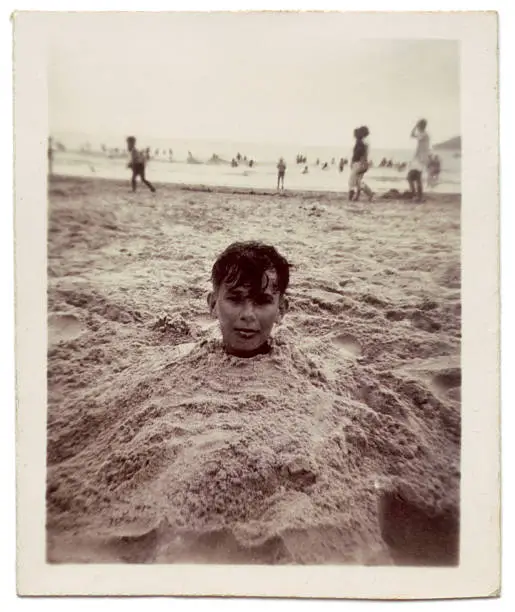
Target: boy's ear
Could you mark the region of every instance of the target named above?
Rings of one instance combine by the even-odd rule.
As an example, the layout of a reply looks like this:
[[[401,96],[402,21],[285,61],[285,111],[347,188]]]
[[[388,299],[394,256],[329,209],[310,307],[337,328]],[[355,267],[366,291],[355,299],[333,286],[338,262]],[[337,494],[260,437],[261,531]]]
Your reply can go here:
[[[207,302],[210,313],[213,316],[215,316],[216,298],[215,293],[212,291],[208,293],[207,298]]]
[[[276,323],[281,323],[283,316],[285,315],[289,308],[289,302],[286,296],[281,296],[279,303],[279,310],[278,315],[276,319]]]

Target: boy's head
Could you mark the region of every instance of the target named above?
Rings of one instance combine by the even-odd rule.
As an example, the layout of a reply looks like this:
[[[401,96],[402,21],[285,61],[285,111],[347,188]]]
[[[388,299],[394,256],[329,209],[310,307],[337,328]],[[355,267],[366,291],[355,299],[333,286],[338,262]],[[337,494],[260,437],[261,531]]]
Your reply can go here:
[[[126,139],[127,141],[127,146],[129,151],[131,151],[135,146],[136,142],[136,138],[132,136],[130,136]]]
[[[218,318],[225,347],[230,354],[242,357],[250,357],[260,352],[266,347],[274,324],[279,323],[287,308],[285,293],[289,283],[290,264],[274,247],[257,242],[234,242],[218,257],[213,266],[211,277],[213,288],[208,297],[208,303],[211,313]]]
[[[421,131],[425,131],[425,130],[427,126],[427,121],[424,119],[420,119],[417,124],[417,128]]]

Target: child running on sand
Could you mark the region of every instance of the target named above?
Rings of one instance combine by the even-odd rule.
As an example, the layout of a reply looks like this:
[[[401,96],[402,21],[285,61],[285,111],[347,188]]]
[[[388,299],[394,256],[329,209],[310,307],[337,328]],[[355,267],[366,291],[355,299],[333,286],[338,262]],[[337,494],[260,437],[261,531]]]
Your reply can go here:
[[[283,158],[281,157],[277,165],[278,172],[277,189],[284,189],[284,180],[286,168],[286,164]]]
[[[142,182],[153,192],[157,191],[154,187],[145,177],[145,169],[147,158],[144,152],[139,151],[136,147],[136,138],[131,136],[127,138],[127,147],[131,157],[127,167],[132,168],[132,180],[131,178],[132,191],[135,192],[137,187],[136,178],[140,175]]]
[[[351,163],[351,174],[349,180],[349,201],[358,201],[362,190],[363,190],[371,202],[375,193],[363,182],[363,178],[369,167],[368,156],[368,145],[365,141],[369,134],[369,130],[367,126],[362,126],[354,130],[354,135],[356,142],[353,151]]]
[[[270,337],[274,324],[280,322],[288,307],[285,295],[289,282],[290,263],[273,247],[259,242],[234,242],[221,253],[213,265],[211,277],[212,289],[208,296],[208,304],[211,314],[218,319],[226,353],[239,357],[249,357],[270,352]]]

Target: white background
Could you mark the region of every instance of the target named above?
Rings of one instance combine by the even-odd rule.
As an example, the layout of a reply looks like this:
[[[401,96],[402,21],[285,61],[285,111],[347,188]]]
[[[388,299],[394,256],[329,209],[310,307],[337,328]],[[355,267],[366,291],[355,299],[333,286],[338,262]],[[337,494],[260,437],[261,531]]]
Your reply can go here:
[[[387,3],[362,0],[358,3],[321,0],[317,2],[304,0],[275,2],[221,1],[158,2],[150,0],[140,3],[129,0],[121,2],[90,0],[86,2],[29,1],[19,1],[16,6],[4,6],[0,23],[0,103],[2,107],[0,118],[2,140],[0,149],[2,158],[0,183],[3,195],[0,207],[0,279],[2,316],[0,320],[0,338],[2,342],[0,353],[0,477],[1,545],[0,600],[2,609],[26,609],[33,606],[50,611],[71,609],[79,611],[102,607],[137,611],[148,606],[165,610],[239,610],[243,605],[247,609],[299,610],[338,609],[345,606],[346,610],[371,610],[372,606],[381,605],[383,610],[396,606],[426,608],[433,605],[443,609],[454,606],[458,609],[505,610],[513,608],[515,601],[514,567],[513,562],[515,505],[513,499],[513,476],[509,466],[515,466],[513,436],[515,418],[513,353],[515,300],[513,290],[513,277],[508,262],[514,265],[515,203],[511,162],[515,157],[513,149],[513,124],[511,118],[515,105],[512,70],[508,69],[514,57],[514,12],[510,1],[500,2],[443,2],[391,1]],[[15,593],[15,519],[14,368],[13,196],[12,175],[12,32],[9,17],[14,10],[208,10],[274,9],[295,10],[301,9],[332,10],[498,10],[500,18],[501,164],[501,275],[502,297],[502,381],[503,487],[503,597],[495,600],[469,600],[438,602],[394,603],[281,600],[193,599],[85,599],[19,599]]]

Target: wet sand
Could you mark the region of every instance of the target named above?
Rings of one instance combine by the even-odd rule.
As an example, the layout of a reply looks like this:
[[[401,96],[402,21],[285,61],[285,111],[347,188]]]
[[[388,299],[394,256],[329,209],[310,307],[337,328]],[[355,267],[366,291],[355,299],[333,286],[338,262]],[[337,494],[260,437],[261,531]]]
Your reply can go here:
[[[263,191],[195,186],[159,185],[155,195],[142,188],[132,195],[128,182],[55,177],[49,184],[48,303],[48,410],[47,555],[50,562],[104,562],[323,563],[449,565],[458,563],[460,451],[460,195],[433,195],[422,205],[393,200],[354,204],[337,194]],[[276,331],[272,354],[244,360],[226,356],[220,346],[216,323],[209,318],[206,305],[210,268],[217,254],[233,240],[258,239],[274,244],[293,264],[289,312]]]

